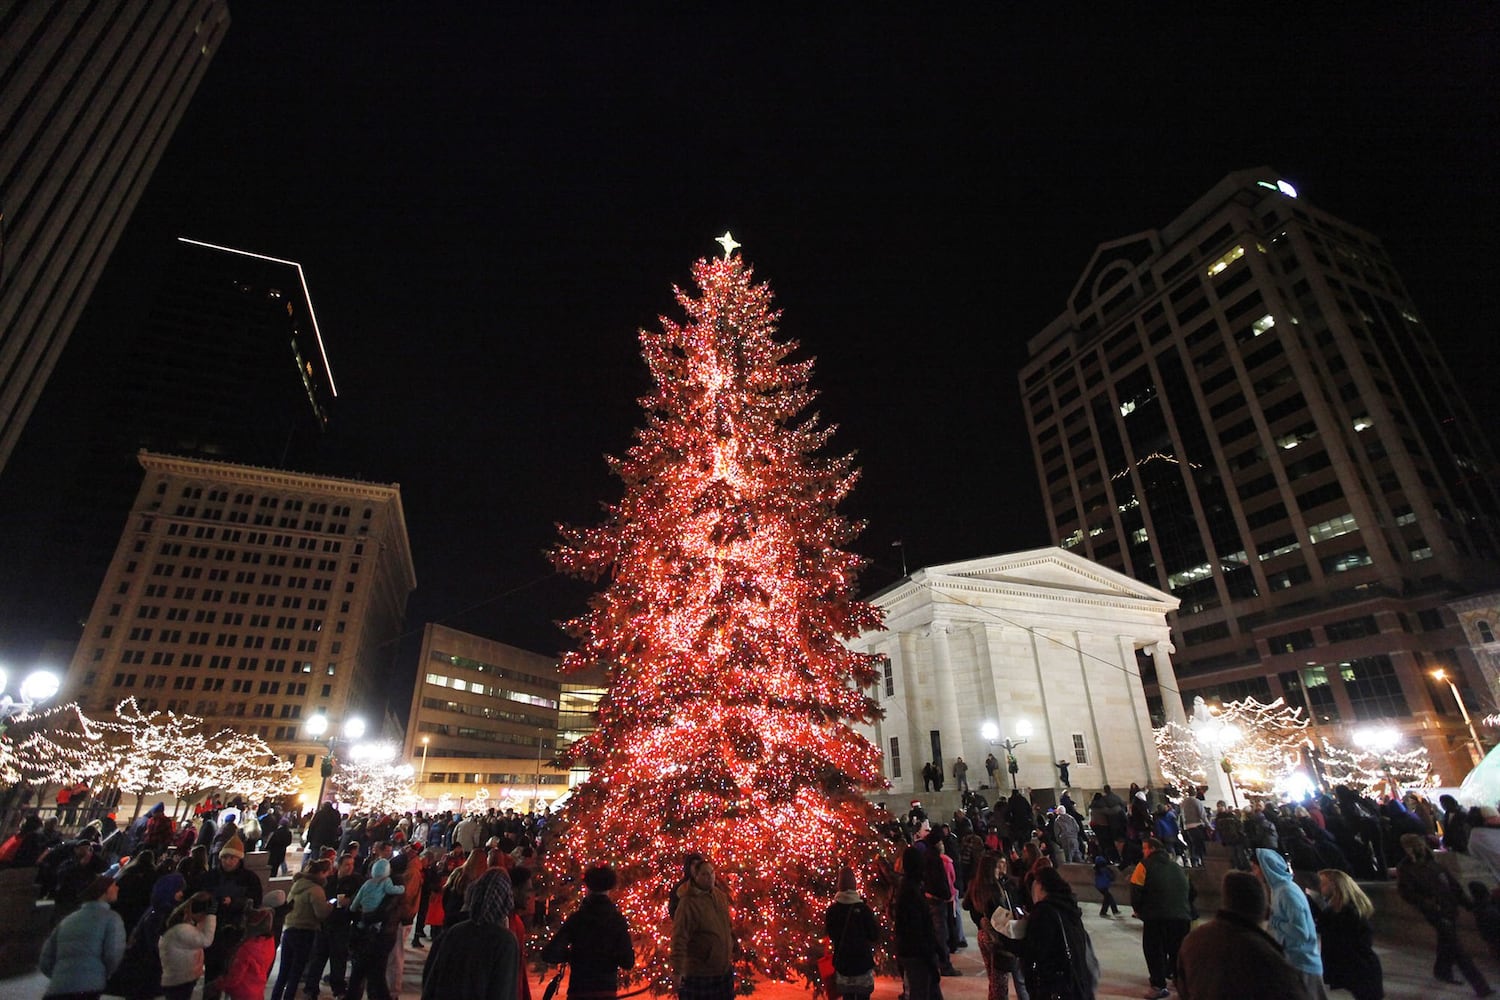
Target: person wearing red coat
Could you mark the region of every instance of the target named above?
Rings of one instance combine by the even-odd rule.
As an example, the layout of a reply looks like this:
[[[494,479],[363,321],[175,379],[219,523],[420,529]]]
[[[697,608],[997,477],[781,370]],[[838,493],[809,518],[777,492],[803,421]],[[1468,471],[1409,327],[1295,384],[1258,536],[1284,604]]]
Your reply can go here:
[[[264,1000],[267,981],[276,953],[275,939],[272,935],[273,914],[271,910],[261,908],[250,911],[246,919],[245,937],[237,947],[226,971],[217,982],[218,989],[230,1000]]]

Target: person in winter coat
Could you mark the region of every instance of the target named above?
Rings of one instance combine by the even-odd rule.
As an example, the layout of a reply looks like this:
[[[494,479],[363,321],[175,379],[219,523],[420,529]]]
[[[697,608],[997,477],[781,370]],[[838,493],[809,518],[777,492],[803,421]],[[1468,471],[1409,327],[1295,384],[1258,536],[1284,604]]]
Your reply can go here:
[[[1055,868],[1039,869],[1032,884],[1032,905],[1026,915],[1026,932],[1020,939],[1002,936],[1001,946],[1018,955],[1024,968],[1028,995],[1039,1000],[1092,1000],[1097,985],[1096,964],[1088,961],[1093,947],[1083,923],[1083,916],[1069,884]]]
[[[230,835],[218,852],[219,868],[208,870],[189,883],[192,890],[210,892],[216,903],[217,926],[212,941],[205,953],[203,1000],[218,1000],[219,993],[214,984],[227,968],[229,960],[243,935],[246,917],[249,911],[261,907],[263,900],[263,886],[258,875],[243,866],[244,843],[237,835]]]
[[[81,906],[57,924],[45,941],[38,962],[39,969],[49,980],[45,997],[97,997],[103,992],[110,976],[121,965],[126,949],[126,933],[121,917],[110,908],[118,893],[116,882],[100,874],[80,894]]]
[[[1151,996],[1161,998],[1170,995],[1165,982],[1175,968],[1177,950],[1191,929],[1192,911],[1189,883],[1185,872],[1156,837],[1147,837],[1142,844],[1144,858],[1132,875],[1132,907],[1143,923],[1142,947],[1152,989]]]
[[[468,1000],[516,1000],[520,972],[518,943],[508,927],[513,907],[513,885],[506,871],[491,868],[466,889],[463,910],[469,915],[466,919],[445,927],[444,933],[433,941],[422,975],[422,1000],[446,1000],[462,996]]]
[[[0,868],[21,868],[34,866],[47,846],[42,834],[43,822],[38,816],[27,816],[21,822],[17,831],[0,846]]]
[[[288,894],[291,906],[283,924],[281,943],[281,961],[277,979],[271,993],[271,1000],[295,1000],[297,984],[311,955],[318,931],[334,908],[327,899],[324,886],[333,865],[326,860],[320,859],[295,876]]]
[[[840,873],[838,893],[825,915],[825,930],[833,946],[834,969],[838,976],[869,979],[868,990],[862,986],[849,990],[839,990],[842,997],[864,1000],[873,994],[874,946],[879,938],[879,929],[873,912],[858,891],[855,874],[852,869],[846,868]]]
[[[715,882],[715,867],[710,859],[705,859],[694,869],[692,881],[678,890],[679,903],[672,921],[670,959],[674,982],[682,996],[702,1000],[733,1000],[735,977],[733,959],[735,948],[727,894]]]
[[[1318,943],[1316,926],[1307,897],[1294,881],[1286,860],[1273,849],[1257,848],[1252,854],[1252,870],[1266,884],[1270,905],[1267,930],[1282,947],[1291,965],[1303,975],[1307,994],[1315,1000],[1325,997],[1322,979],[1323,969]]]
[[[940,964],[946,955],[945,944],[940,945],[924,894],[923,875],[924,862],[922,850],[910,846],[901,855],[900,864],[901,876],[892,903],[894,951],[900,963],[903,976],[903,992],[908,1000],[942,1000]]]
[[[635,963],[634,949],[627,921],[608,894],[617,884],[616,872],[610,866],[597,866],[585,872],[583,882],[588,892],[575,912],[567,918],[542,952],[542,961],[552,964],[568,963],[571,967],[568,989],[568,997],[602,1000],[615,996],[618,988],[618,970],[632,969]]]
[[[108,993],[136,1000],[160,996],[162,971],[158,945],[172,913],[183,900],[186,893],[186,881],[181,875],[171,872],[161,876],[154,884],[149,908],[128,934],[125,959],[110,980],[107,989]]]
[[[1250,872],[1230,871],[1225,874],[1221,896],[1222,906],[1215,916],[1189,933],[1178,951],[1175,983],[1179,1000],[1261,1000],[1270,996],[1282,1000],[1311,1000],[1303,974],[1289,963],[1280,945],[1260,927],[1268,903],[1264,883]]]
[[[276,945],[273,935],[273,914],[270,909],[258,908],[247,914],[244,937],[231,958],[228,969],[215,986],[231,1000],[263,1000],[269,972],[275,959]]]
[[[127,930],[133,929],[150,907],[153,887],[157,879],[155,856],[151,850],[143,849],[120,872],[116,879],[119,890],[118,898],[113,907],[120,916]]]
[[[168,925],[158,945],[162,969],[162,986],[166,1000],[189,1000],[199,979],[205,971],[205,950],[212,945],[216,932],[219,901],[208,892],[199,892],[178,906],[169,918]]]
[[[1065,811],[1058,810],[1054,816],[1052,831],[1058,845],[1061,863],[1082,863],[1084,859],[1080,844],[1081,832],[1075,819]]]
[[[1374,909],[1371,901],[1348,874],[1338,869],[1325,869],[1318,872],[1320,895],[1309,897],[1313,905],[1316,925],[1321,936],[1321,951],[1324,968],[1324,979],[1328,987],[1349,989],[1357,1000],[1380,1000],[1383,996],[1383,973],[1380,961],[1372,946],[1373,934],[1370,922]]]
[[[325,894],[335,905],[316,935],[313,957],[307,966],[304,981],[304,992],[312,998],[319,994],[323,970],[327,966],[329,983],[336,996],[346,993],[349,945],[351,930],[350,905],[365,880],[357,871],[357,859],[353,853],[339,857],[331,886],[325,883]]]
[[[276,827],[266,838],[264,846],[268,856],[268,871],[272,877],[279,877],[286,873],[285,857],[292,840],[292,835],[288,818],[282,817]]]
[[[1456,924],[1458,908],[1464,898],[1462,890],[1452,875],[1439,865],[1422,835],[1408,832],[1399,839],[1406,856],[1398,866],[1398,891],[1402,899],[1416,907],[1437,932],[1437,947],[1433,971],[1434,978],[1454,984],[1460,981],[1452,974],[1455,964],[1479,997],[1489,996],[1494,992],[1482,973],[1461,945]]]
[[[1116,879],[1115,871],[1104,856],[1097,856],[1094,860],[1094,886],[1101,894],[1100,917],[1105,917],[1111,914],[1118,916],[1122,913],[1112,893],[1112,887]]]
[[[366,987],[375,1000],[391,1000],[386,977],[386,967],[389,954],[400,934],[399,907],[405,888],[390,878],[390,861],[382,858],[375,861],[371,868],[370,878],[360,887],[351,905],[351,950],[352,966],[346,997],[350,1000],[362,1000]]]

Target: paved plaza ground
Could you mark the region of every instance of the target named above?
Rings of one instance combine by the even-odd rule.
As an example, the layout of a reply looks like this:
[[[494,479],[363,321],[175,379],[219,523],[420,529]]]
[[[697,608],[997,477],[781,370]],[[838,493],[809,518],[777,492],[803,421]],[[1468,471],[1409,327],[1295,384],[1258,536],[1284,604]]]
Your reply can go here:
[[[1401,934],[1377,939],[1376,945],[1385,968],[1386,996],[1392,1000],[1427,1000],[1431,998],[1472,996],[1469,988],[1441,983],[1431,977],[1434,937],[1431,928],[1413,911]],[[1094,942],[1104,978],[1097,996],[1102,1000],[1143,997],[1148,985],[1140,948],[1141,924],[1137,920],[1098,918],[1096,909],[1085,905],[1086,925]],[[955,954],[955,964],[965,975],[941,980],[945,1000],[986,1000],[987,984],[982,964],[974,946]],[[0,1000],[36,1000],[44,995],[46,979],[36,972],[0,981]],[[402,997],[412,1000],[420,995],[420,974],[426,950],[408,948]],[[813,995],[801,985],[762,983],[755,993],[764,1000],[809,1000]],[[878,979],[874,1000],[896,1000],[900,993],[899,981],[891,978]],[[1500,963],[1487,954],[1476,953],[1476,962],[1500,986]],[[539,976],[532,974],[532,995],[539,1000],[543,983]],[[1333,998],[1350,996],[1342,991],[1330,994]]]

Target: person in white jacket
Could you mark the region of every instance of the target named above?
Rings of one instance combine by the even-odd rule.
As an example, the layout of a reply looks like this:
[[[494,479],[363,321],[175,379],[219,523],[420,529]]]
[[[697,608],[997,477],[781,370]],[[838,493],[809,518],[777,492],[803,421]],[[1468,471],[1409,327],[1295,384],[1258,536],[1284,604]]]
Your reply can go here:
[[[204,973],[204,951],[213,943],[217,921],[217,900],[208,892],[199,892],[178,906],[168,920],[168,926],[157,945],[162,967],[162,984],[166,1000],[189,1000],[198,981]]]

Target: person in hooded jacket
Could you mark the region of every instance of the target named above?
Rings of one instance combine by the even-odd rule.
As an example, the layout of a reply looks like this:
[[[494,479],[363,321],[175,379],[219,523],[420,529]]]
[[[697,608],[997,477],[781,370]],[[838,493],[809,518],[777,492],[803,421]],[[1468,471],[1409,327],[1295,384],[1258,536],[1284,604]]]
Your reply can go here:
[[[468,915],[466,919],[445,927],[444,933],[433,941],[422,975],[422,1000],[446,1000],[461,996],[467,1000],[516,1000],[520,972],[519,945],[508,926],[513,907],[513,887],[508,872],[490,868],[467,888],[463,909]]]
[[[1270,903],[1267,930],[1284,950],[1288,961],[1302,975],[1308,996],[1314,1000],[1324,1000],[1323,969],[1315,922],[1309,902],[1303,890],[1295,884],[1288,863],[1279,853],[1268,848],[1257,848],[1252,855],[1252,870],[1266,885]]]
[[[45,940],[38,961],[39,970],[50,980],[44,996],[62,998],[98,997],[106,985],[108,978],[121,965],[126,947],[126,933],[120,917],[110,908],[117,894],[116,884],[107,876],[97,875],[80,894],[81,903],[75,911],[59,922]]]
[[[569,998],[587,997],[601,1000],[615,996],[618,988],[618,971],[633,968],[635,961],[634,949],[627,921],[608,894],[618,884],[615,870],[608,866],[596,866],[585,872],[583,881],[588,892],[575,912],[569,916],[543,950],[541,959],[550,964],[568,963],[571,967],[568,988]]]
[[[864,1000],[873,993],[874,947],[879,938],[879,928],[872,910],[859,892],[854,871],[846,867],[840,873],[838,893],[825,915],[825,930],[833,946],[834,969],[838,976],[870,977],[870,990],[841,991],[841,996]]]
[[[362,1000],[366,987],[375,1000],[391,1000],[386,978],[386,965],[389,953],[400,933],[399,908],[405,888],[390,878],[390,861],[380,858],[372,865],[369,879],[360,887],[351,905],[351,948],[352,966],[346,994],[347,1000]]]
[[[205,974],[206,950],[212,945],[216,935],[218,900],[207,892],[198,892],[178,906],[169,917],[167,929],[159,940],[158,949],[161,962],[163,992],[167,1000],[189,1000],[199,979]]]

